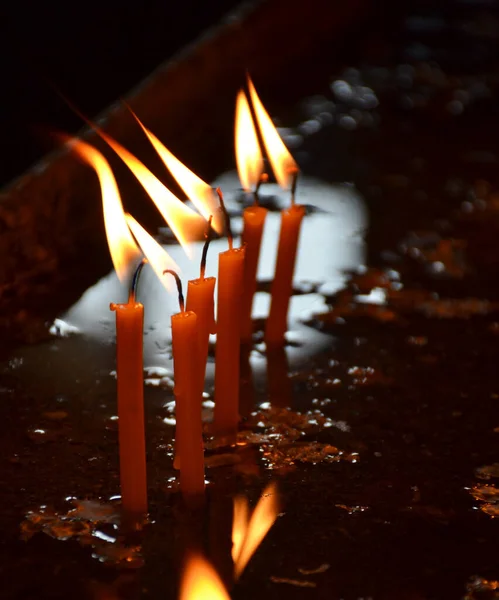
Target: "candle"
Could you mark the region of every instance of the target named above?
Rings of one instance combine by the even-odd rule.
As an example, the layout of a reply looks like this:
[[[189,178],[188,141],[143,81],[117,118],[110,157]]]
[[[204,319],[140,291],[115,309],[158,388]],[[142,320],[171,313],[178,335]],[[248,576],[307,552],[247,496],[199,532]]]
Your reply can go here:
[[[135,294],[138,280],[145,261],[142,260],[134,274],[128,301],[124,304],[111,304],[110,309],[116,312],[116,344],[118,427],[121,494],[123,513],[134,521],[147,512],[147,488],[145,442],[143,395],[143,324],[144,314],[143,305],[135,301]],[[130,232],[125,217],[118,187],[109,164],[102,154],[90,145],[78,139],[69,140],[69,146],[77,155],[94,169],[98,177],[101,191],[106,235],[113,264],[118,278],[123,282],[128,281],[131,265],[136,264],[141,257],[141,253]]]
[[[233,243],[228,215],[225,211],[229,244],[229,250],[219,254],[217,309],[217,336],[215,366],[215,394],[214,431],[215,435],[228,437],[234,440],[236,435],[239,419],[239,383],[240,361],[240,333],[242,292],[245,252],[245,248],[233,248]],[[222,208],[224,208],[221,191],[217,188]]]
[[[200,278],[188,281],[187,305],[186,309],[193,312],[197,315],[198,325],[198,331],[199,373],[199,397],[201,401],[204,386],[204,382],[208,352],[209,340],[209,335],[215,333],[214,302],[214,290],[216,281],[215,277],[205,277],[205,273],[207,253],[211,239],[211,228],[212,218],[210,214],[207,227],[206,240],[203,250],[200,269]]]
[[[298,168],[296,163],[278,133],[261,101],[251,80],[248,75],[247,82],[250,97],[268,158],[277,181],[282,189],[291,189],[291,207],[281,212],[281,227],[278,248],[275,274],[271,289],[271,306],[265,332],[265,341],[268,346],[284,344],[284,335],[287,329],[287,316],[289,307],[297,249],[301,224],[305,211],[303,206],[295,205],[294,200]]]
[[[205,486],[204,479],[204,457],[201,416],[201,399],[199,393],[199,377],[198,324],[197,315],[191,311],[185,311],[181,284],[178,275],[172,270],[164,271],[173,275],[177,282],[179,296],[180,312],[171,316],[172,336],[172,345],[175,387],[174,391],[176,406],[176,449],[180,457],[180,490],[187,503],[197,503],[204,493]]]
[[[252,323],[252,310],[253,300],[257,285],[257,270],[259,258],[264,225],[268,210],[260,206],[252,206],[247,208],[243,212],[243,231],[242,240],[246,250],[243,283],[243,290],[241,312],[241,340],[245,343],[251,343],[253,330]]]
[[[147,489],[144,416],[143,383],[143,322],[144,312],[142,303],[136,302],[135,291],[140,273],[145,261],[142,261],[136,271],[127,304],[111,304],[110,309],[116,312],[117,352],[117,382],[119,441],[120,473],[122,504],[123,510],[126,515],[137,517],[147,512]]]
[[[241,313],[241,338],[244,343],[250,343],[252,339],[252,322],[251,318],[253,299],[256,289],[256,277],[264,224],[267,214],[267,209],[258,206],[258,189],[261,183],[267,178],[263,173],[263,158],[249,104],[244,91],[240,89],[236,100],[235,123],[235,151],[238,174],[243,190],[248,193],[254,191],[255,204],[243,210],[243,233],[242,237],[246,250],[243,285],[243,291]]]
[[[287,318],[290,300],[292,293],[294,270],[301,224],[305,211],[304,206],[292,204],[291,208],[281,211],[281,226],[274,279],[271,286],[271,304],[265,330],[265,339],[267,346],[284,344],[284,336],[287,329]]]

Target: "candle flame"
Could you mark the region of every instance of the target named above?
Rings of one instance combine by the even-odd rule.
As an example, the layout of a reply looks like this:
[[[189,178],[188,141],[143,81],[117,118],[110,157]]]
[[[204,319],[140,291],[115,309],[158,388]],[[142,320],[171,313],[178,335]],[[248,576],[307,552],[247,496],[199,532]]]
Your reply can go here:
[[[205,220],[176,197],[146,166],[127,150],[112,138],[100,130],[98,130],[99,135],[107,142],[126,164],[138,180],[157,208],[188,255],[193,256],[189,246],[190,241],[201,238],[205,229]]]
[[[180,595],[180,600],[230,600],[230,597],[218,575],[212,566],[201,555],[195,554],[189,557],[182,579]]]
[[[102,154],[92,146],[78,139],[71,139],[65,136],[60,136],[77,155],[94,169],[98,177],[101,189],[105,228],[110,252],[113,264],[118,277],[123,282],[127,280],[131,269],[141,259],[141,253],[131,234],[126,221],[120,194],[117,184],[110,166]]]
[[[258,184],[264,169],[263,157],[257,135],[256,129],[253,121],[249,104],[244,92],[240,90],[237,96],[236,103],[235,126],[235,142],[236,160],[239,177],[242,187],[247,192],[254,191]]]
[[[248,87],[252,104],[254,108],[257,121],[263,140],[268,158],[277,181],[281,188],[286,189],[291,189],[294,176],[298,170],[298,166],[279,135],[268,113],[264,107],[249,76],[248,77]]]
[[[151,143],[166,167],[171,173],[179,185],[203,217],[207,220],[213,214],[213,227],[217,233],[222,233],[224,226],[223,219],[220,215],[219,206],[212,188],[198,176],[194,173],[167,149],[162,143],[139,119],[132,111],[132,113]]]
[[[162,283],[169,291],[173,291],[175,287],[173,280],[170,278],[166,278],[163,274],[165,270],[170,269],[181,271],[176,263],[158,242],[128,213],[126,213],[126,221],[147,260]]]
[[[249,508],[247,499],[243,496],[234,497],[234,515],[232,535],[233,546],[232,550],[235,578],[239,578],[254,553],[275,521],[279,511],[279,499],[276,484],[270,483],[262,494],[251,516],[249,516]]]

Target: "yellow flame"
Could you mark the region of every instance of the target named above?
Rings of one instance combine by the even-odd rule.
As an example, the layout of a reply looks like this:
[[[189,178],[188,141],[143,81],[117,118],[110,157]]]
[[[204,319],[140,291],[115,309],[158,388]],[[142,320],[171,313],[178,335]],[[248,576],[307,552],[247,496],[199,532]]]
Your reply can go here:
[[[248,75],[248,86],[253,106],[265,147],[268,158],[270,162],[277,181],[281,188],[286,189],[290,189],[294,175],[299,168],[279,135],[268,113],[264,107],[257,93],[251,80]]]
[[[234,498],[234,508],[232,534],[232,558],[235,565],[237,563],[242,549],[247,532],[249,519],[249,506],[246,497],[242,496],[238,496]]]
[[[236,537],[236,544],[240,545],[240,549],[236,559],[234,561],[234,570],[235,578],[238,579],[244,570],[247,564],[265,536],[275,521],[279,511],[279,503],[277,487],[274,483],[270,483],[264,491],[248,522],[242,543],[239,540],[239,533]],[[239,506],[236,511],[236,497],[234,507],[234,515],[238,514],[238,519],[244,520],[244,510]],[[234,542],[234,530],[233,532],[233,544]]]
[[[230,600],[230,597],[217,573],[214,569],[202,556],[195,554],[189,558],[183,574],[180,595],[180,600]]]
[[[107,142],[126,164],[141,184],[158,209],[161,214],[188,255],[193,256],[188,243],[194,239],[201,239],[205,228],[205,220],[182,202],[140,161],[127,150],[112,138],[100,130],[98,130],[99,135]]]
[[[118,187],[110,166],[102,154],[92,146],[78,139],[70,139],[65,136],[60,136],[68,141],[68,145],[76,154],[96,171],[101,189],[105,228],[107,239],[112,260],[115,270],[120,281],[124,282],[130,273],[130,269],[141,259],[141,253],[132,236],[127,225]]]
[[[224,228],[224,221],[219,208],[219,204],[213,189],[172,154],[162,143],[139,119],[132,111],[133,115],[141,127],[166,167],[171,173],[179,185],[197,209],[206,220],[213,215],[213,227],[218,233],[222,233]]]
[[[248,102],[246,96],[241,89],[237,96],[236,102],[235,125],[235,144],[236,160],[239,178],[243,189],[248,192],[252,191],[256,188],[264,169],[263,158],[255,127]]]
[[[175,286],[172,278],[164,275],[165,269],[172,269],[178,272],[181,270],[176,263],[158,242],[128,213],[126,213],[126,221],[147,260],[162,283],[169,291],[173,291]]]

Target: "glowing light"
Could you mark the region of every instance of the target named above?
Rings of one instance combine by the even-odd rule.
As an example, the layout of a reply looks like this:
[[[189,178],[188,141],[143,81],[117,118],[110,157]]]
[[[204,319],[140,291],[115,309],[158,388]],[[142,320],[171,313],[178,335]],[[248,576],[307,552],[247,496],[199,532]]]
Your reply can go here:
[[[213,567],[201,556],[196,554],[189,558],[183,574],[180,595],[180,600],[231,600],[222,582]]]
[[[122,282],[126,281],[132,268],[137,264],[141,257],[141,253],[130,232],[126,221],[120,194],[117,184],[109,164],[102,154],[92,146],[78,139],[70,139],[65,136],[61,136],[64,140],[68,141],[68,145],[75,153],[95,170],[99,180],[101,191],[106,235],[113,264],[118,277]]]
[[[233,546],[232,555],[234,563],[234,569],[235,579],[239,578],[254,553],[275,521],[279,511],[279,502],[276,484],[270,483],[262,494],[251,516],[248,521],[249,512],[247,501],[242,497],[235,497],[234,502],[234,519],[232,536]]]
[[[126,214],[126,221],[128,225],[149,263],[160,280],[169,291],[174,291],[175,287],[175,283],[171,277],[165,277],[163,274],[166,269],[172,269],[179,272],[180,268],[161,245],[129,214]]]
[[[205,220],[177,198],[158,178],[149,171],[146,166],[116,141],[99,129],[98,134],[107,142],[126,164],[141,184],[157,208],[188,255],[192,256],[188,243],[194,239],[202,239],[205,228]]]
[[[263,158],[254,123],[252,117],[248,101],[242,89],[237,96],[236,103],[235,126],[235,142],[236,160],[239,178],[243,189],[247,192],[253,191],[256,187],[264,170]]]
[[[132,113],[163,162],[187,196],[207,221],[212,214],[213,218],[213,227],[218,233],[222,233],[224,228],[224,221],[219,209],[219,203],[213,189],[205,182],[189,169],[165,147],[159,139],[148,129],[143,124],[133,112]]]
[[[292,184],[294,175],[299,168],[279,135],[269,115],[263,105],[258,95],[250,78],[248,76],[248,85],[250,96],[268,157],[277,181],[281,188],[289,190]]]

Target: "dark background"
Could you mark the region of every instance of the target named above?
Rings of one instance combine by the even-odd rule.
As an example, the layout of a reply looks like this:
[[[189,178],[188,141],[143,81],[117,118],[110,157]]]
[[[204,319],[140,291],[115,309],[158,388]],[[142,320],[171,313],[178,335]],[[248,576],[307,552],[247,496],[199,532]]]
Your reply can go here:
[[[0,62],[2,77],[0,124],[1,138],[0,187],[19,176],[51,147],[47,132],[51,128],[74,133],[82,126],[81,120],[73,114],[58,94],[57,89],[69,98],[86,114],[94,116],[132,88],[161,63],[169,58],[236,7],[242,4],[241,0],[183,0],[179,2],[160,0],[129,2],[36,2],[32,0],[21,0],[14,2],[3,2],[0,17],[3,33],[0,37]]]

